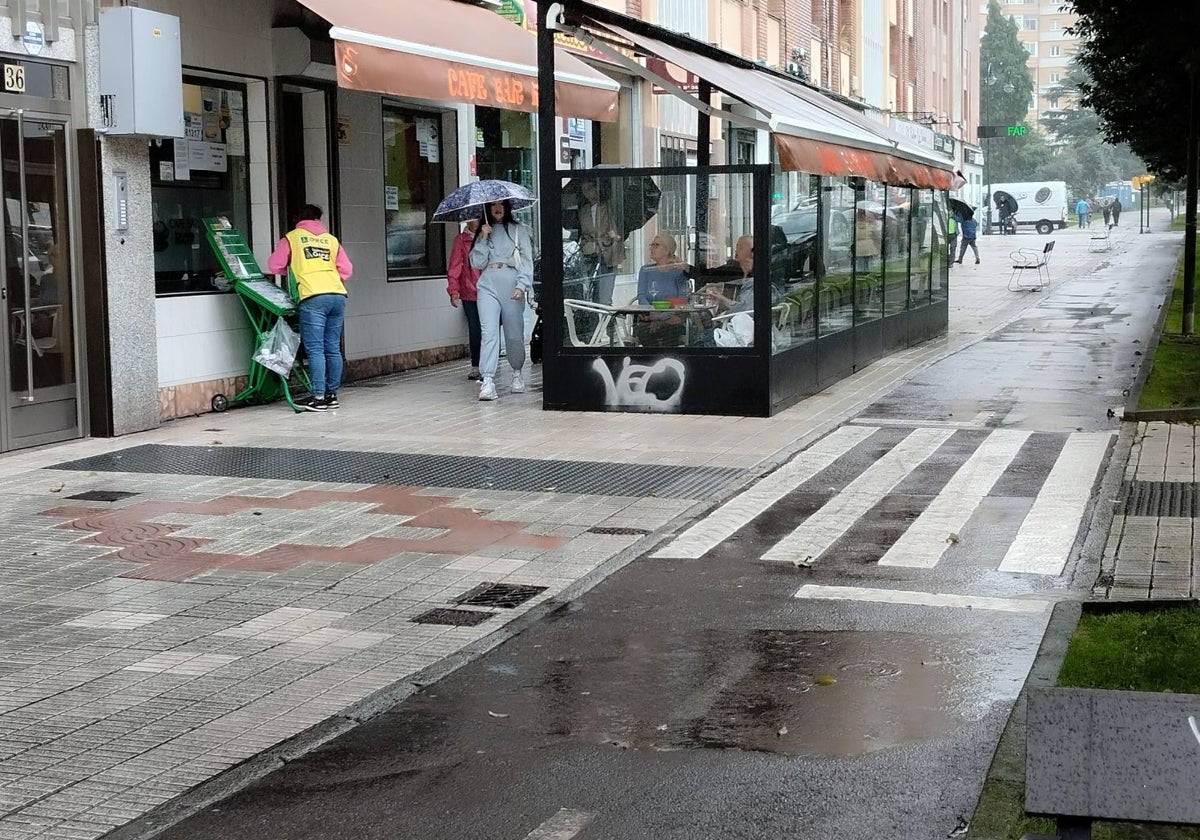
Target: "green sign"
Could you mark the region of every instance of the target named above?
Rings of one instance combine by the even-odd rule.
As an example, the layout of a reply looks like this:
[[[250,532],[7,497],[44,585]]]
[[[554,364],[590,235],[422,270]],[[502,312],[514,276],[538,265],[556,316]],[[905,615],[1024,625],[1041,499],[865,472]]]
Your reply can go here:
[[[497,10],[498,14],[505,17],[518,25],[524,25],[525,16],[523,8],[520,0],[501,0],[500,4]]]
[[[1028,130],[1026,125],[1020,125],[998,126],[992,126],[980,125],[978,131],[978,138],[981,139],[995,137],[1010,137],[1025,136]]]

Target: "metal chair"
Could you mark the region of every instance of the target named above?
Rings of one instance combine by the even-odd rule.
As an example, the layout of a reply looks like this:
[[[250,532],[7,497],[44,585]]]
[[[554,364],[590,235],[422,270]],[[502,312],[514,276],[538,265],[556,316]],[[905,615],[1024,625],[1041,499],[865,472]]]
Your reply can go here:
[[[1049,282],[1049,263],[1055,243],[1052,239],[1039,251],[1027,248],[1018,249],[1010,253],[1012,268],[1007,288],[1011,291],[1041,291]],[[1026,277],[1031,271],[1037,279],[1026,283]]]
[[[34,351],[39,358],[45,353],[56,349],[59,341],[59,320],[61,304],[34,306],[29,311],[32,319],[31,342]],[[25,346],[27,342],[26,313],[25,309],[13,309],[11,326],[14,345]]]
[[[625,318],[618,313],[615,307],[590,301],[575,299],[563,299],[569,340],[572,346],[627,346],[633,344]],[[594,313],[597,317],[596,323],[589,336],[579,336],[575,315],[576,312]],[[613,332],[610,337],[610,326]]]

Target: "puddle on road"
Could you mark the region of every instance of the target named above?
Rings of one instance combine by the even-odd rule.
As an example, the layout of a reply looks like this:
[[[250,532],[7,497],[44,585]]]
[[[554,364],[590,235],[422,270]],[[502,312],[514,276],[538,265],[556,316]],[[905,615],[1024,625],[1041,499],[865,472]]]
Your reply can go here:
[[[711,632],[691,640],[686,650],[629,644],[625,656],[551,662],[533,690],[543,734],[568,735],[620,748],[657,750],[734,749],[793,755],[850,757],[939,737],[972,720],[977,720],[997,697],[986,686],[1003,665],[967,637],[870,632],[811,632],[769,630],[741,632]],[[1012,674],[1018,684],[1025,674]]]

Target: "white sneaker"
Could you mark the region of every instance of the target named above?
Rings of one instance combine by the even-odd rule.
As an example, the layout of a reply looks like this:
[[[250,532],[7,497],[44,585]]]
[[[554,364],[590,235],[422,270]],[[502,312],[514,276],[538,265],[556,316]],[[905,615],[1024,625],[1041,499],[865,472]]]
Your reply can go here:
[[[479,400],[484,401],[496,400],[498,397],[494,381],[491,377],[485,377],[482,381],[479,394]]]
[[[513,393],[522,393],[526,391],[526,386],[521,371],[514,371],[511,383],[510,390]]]

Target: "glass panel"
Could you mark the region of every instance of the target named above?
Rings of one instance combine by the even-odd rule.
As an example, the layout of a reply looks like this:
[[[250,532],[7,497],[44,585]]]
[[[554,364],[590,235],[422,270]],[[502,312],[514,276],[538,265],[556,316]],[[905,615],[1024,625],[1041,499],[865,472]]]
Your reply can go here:
[[[919,238],[921,209],[913,190],[892,187],[888,192],[889,217],[893,219],[894,224],[889,227],[893,233],[887,237],[887,255],[884,268],[884,315],[890,315],[905,311],[908,305],[907,297],[910,265],[910,252],[914,238]]]
[[[383,122],[386,261],[389,279],[444,273],[446,265],[445,249],[447,228],[440,224],[431,224],[430,220],[445,191],[441,150],[441,117],[438,113],[388,107],[384,109]]]
[[[186,79],[183,88],[186,140],[155,140],[149,145],[151,171],[153,230],[156,291],[159,295],[186,293],[217,292],[226,288],[216,257],[205,244],[200,220],[207,216],[224,216],[250,241],[248,130],[245,114],[245,87],[211,80]]]
[[[914,193],[919,206],[928,209],[921,212],[920,217],[927,221],[918,227],[914,240],[910,277],[910,308],[928,306],[930,298],[930,274],[935,240],[945,243],[945,239],[939,239],[934,232],[934,227],[928,217],[932,210],[933,190],[919,190]]]
[[[929,227],[931,231],[932,271],[932,283],[931,296],[934,301],[947,300],[948,294],[949,261],[948,256],[948,234],[946,230],[946,222],[949,211],[946,192],[940,190],[932,193],[933,204],[928,208]]]
[[[10,334],[10,389],[21,394],[28,391],[28,362],[31,358],[34,389],[73,384],[75,380],[71,301],[69,214],[66,169],[66,139],[63,125],[28,120],[24,121],[25,167],[25,199],[22,203],[18,124],[16,120],[0,121],[0,142],[6,235],[7,315]],[[26,307],[25,267],[29,273],[29,299]],[[23,236],[22,221],[27,225],[28,239]]]
[[[773,176],[772,248],[772,285],[781,290],[782,298],[773,306],[772,317],[775,328],[773,350],[777,352],[814,340],[816,336],[816,278],[820,263],[817,221],[821,178],[805,173],[776,171]]]
[[[860,199],[855,206],[855,273],[854,286],[855,322],[860,323],[878,319],[882,316],[884,263],[890,250],[903,240],[899,235],[898,208],[888,201],[888,193],[884,185],[866,182]]]
[[[820,228],[828,233],[821,247],[823,265],[818,273],[817,290],[817,314],[819,335],[828,335],[853,326],[853,280],[854,256],[858,233],[855,216],[856,191],[847,177],[827,178],[823,187],[823,200],[819,205]]]
[[[748,173],[722,173],[701,177],[691,174],[673,177],[673,215],[661,217],[658,176],[590,174],[564,177],[563,193],[564,281],[564,342],[566,346],[719,347],[736,348],[754,346],[754,270],[753,207],[744,198],[752,193],[753,176]],[[687,241],[686,231],[703,231],[694,241]],[[777,302],[781,296],[773,288],[772,296]],[[685,204],[677,196],[691,197]]]

